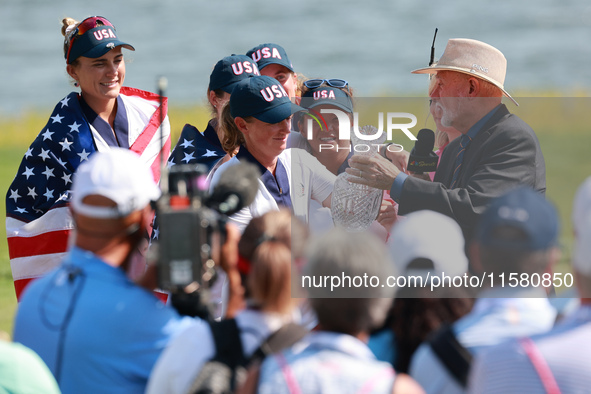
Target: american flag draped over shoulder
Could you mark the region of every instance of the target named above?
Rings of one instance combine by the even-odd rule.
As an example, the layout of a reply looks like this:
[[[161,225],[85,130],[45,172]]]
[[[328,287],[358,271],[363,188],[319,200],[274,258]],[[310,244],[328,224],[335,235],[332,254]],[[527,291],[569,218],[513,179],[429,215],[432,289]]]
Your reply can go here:
[[[207,166],[208,173],[226,154],[219,143],[219,141],[215,142],[208,139],[205,134],[217,137],[215,130],[210,120],[205,133],[201,133],[197,128],[189,124],[185,124],[178,141],[170,156],[168,163],[169,168],[176,165],[185,164],[203,164]],[[151,236],[150,242],[153,243],[159,239],[159,224],[156,217],[153,222],[154,231]]]
[[[69,211],[70,191],[74,173],[80,164],[89,158],[97,150],[92,131],[82,112],[78,99],[78,93],[72,92],[57,104],[48,122],[25,153],[14,180],[8,189],[6,201],[6,226],[11,266],[17,298],[29,281],[42,275],[59,265],[67,249],[69,233],[74,226]],[[153,170],[155,181],[160,179],[159,161],[162,154],[166,160],[170,149],[170,128],[166,118],[164,130],[164,144],[162,144],[159,131],[161,111],[164,119],[167,109],[165,100],[161,109],[157,95],[135,89],[123,87],[120,92],[132,100],[139,100],[144,108],[151,108],[145,115],[149,121],[142,125],[143,131],[130,145],[130,149],[139,154]],[[126,106],[127,111],[139,109]]]
[[[180,164],[204,164],[208,166],[208,171],[212,169],[213,167],[226,153],[222,148],[209,140],[196,128],[190,124],[186,124],[183,129],[176,145],[170,157],[169,166]],[[215,134],[210,122],[206,131],[212,130]]]

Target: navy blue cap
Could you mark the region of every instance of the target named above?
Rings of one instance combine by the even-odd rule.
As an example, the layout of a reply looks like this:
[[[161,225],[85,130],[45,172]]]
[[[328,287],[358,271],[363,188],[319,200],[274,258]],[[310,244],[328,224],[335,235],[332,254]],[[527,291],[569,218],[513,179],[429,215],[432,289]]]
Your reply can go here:
[[[251,58],[245,55],[234,55],[225,57],[216,63],[210,76],[209,89],[214,90],[221,89],[226,92],[231,94],[233,89],[238,82],[250,76],[256,76],[260,75],[257,65]]]
[[[98,16],[93,16],[86,19],[79,23],[72,33],[68,33],[69,43],[69,48],[65,55],[66,62],[70,64],[81,56],[92,58],[97,58],[102,56],[115,47],[122,46],[132,51],[136,49],[129,44],[119,40],[115,28],[106,18]]]
[[[261,70],[268,65],[273,64],[278,64],[284,66],[292,72],[294,72],[292,64],[283,48],[277,44],[269,43],[265,43],[257,46],[248,51],[246,55],[252,58],[256,62],[260,70]]]
[[[261,121],[272,124],[280,122],[292,115],[294,113],[305,109],[297,105],[293,104],[282,86],[276,79],[266,76],[255,76],[240,81],[235,87],[230,98],[230,107],[232,118],[240,117],[244,118],[252,116]]]
[[[310,109],[320,105],[333,105],[349,113],[353,113],[353,105],[351,97],[341,89],[327,86],[322,86],[317,88],[308,90],[301,98],[300,105],[305,108]]]
[[[559,229],[559,219],[555,208],[544,196],[527,187],[519,187],[497,198],[493,199],[490,205],[481,216],[476,232],[476,238],[479,243],[485,246],[524,251],[533,251],[546,250],[557,244]],[[519,229],[523,231],[527,239],[511,240],[495,237],[495,229],[506,226]]]

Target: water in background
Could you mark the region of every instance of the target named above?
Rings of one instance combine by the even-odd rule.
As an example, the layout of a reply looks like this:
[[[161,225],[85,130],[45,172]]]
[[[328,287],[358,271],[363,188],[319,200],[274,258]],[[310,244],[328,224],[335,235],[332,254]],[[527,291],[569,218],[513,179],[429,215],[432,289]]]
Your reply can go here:
[[[508,73],[505,85],[509,92],[553,89],[568,95],[579,89],[591,91],[591,4],[586,0],[499,0],[492,2],[468,0],[447,1],[419,0],[303,0],[290,2],[282,0],[103,0],[95,2],[58,0],[0,0],[0,65],[3,81],[0,91],[0,115],[14,114],[29,108],[51,109],[59,99],[73,89],[68,82],[63,55],[60,21],[65,15],[80,20],[89,15],[103,15],[114,23],[121,38],[135,46],[136,52],[123,51],[132,62],[127,65],[126,85],[154,91],[157,76],[164,75],[170,80],[168,93],[172,105],[199,103],[204,100],[211,70],[216,61],[231,53],[243,53],[259,43],[276,42],[285,47],[297,71],[311,77],[331,77],[347,79],[359,96],[424,94],[427,83],[425,76],[411,75],[410,70],[427,65],[434,28],[439,28],[435,57],[440,57],[448,38],[464,37],[482,40],[500,49],[508,59]]]

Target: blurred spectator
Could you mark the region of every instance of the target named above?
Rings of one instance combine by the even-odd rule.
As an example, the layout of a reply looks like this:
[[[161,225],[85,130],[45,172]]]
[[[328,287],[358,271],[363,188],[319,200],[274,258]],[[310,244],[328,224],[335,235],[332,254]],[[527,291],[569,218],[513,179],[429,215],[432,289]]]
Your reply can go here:
[[[552,327],[556,313],[547,300],[545,288],[533,287],[522,281],[515,287],[509,287],[508,278],[512,275],[541,275],[549,271],[558,258],[557,239],[559,226],[557,213],[551,204],[541,195],[530,189],[518,188],[492,201],[489,207],[483,214],[476,230],[475,244],[471,247],[471,261],[485,273],[487,282],[490,274],[495,278],[493,288],[483,290],[470,313],[451,326],[442,328],[426,343],[419,348],[412,359],[410,373],[428,393],[464,393],[472,355],[511,338],[545,332]],[[503,273],[505,277],[504,287],[499,278]]]
[[[396,376],[389,364],[377,361],[366,344],[371,330],[383,322],[394,292],[392,287],[344,286],[331,289],[330,285],[326,287],[310,287],[310,302],[318,317],[318,331],[313,332],[291,348],[266,359],[261,367],[258,388],[258,393],[321,393],[328,392],[351,393],[361,392],[382,393],[403,390],[407,392],[423,392],[412,380],[405,376]],[[370,277],[376,276],[385,281],[386,277],[393,273],[384,246],[370,233],[347,233],[340,229],[335,229],[316,240],[310,251],[310,257],[303,276],[319,279],[331,275],[357,277]]]
[[[298,300],[291,298],[291,255],[290,246],[297,246],[291,243],[290,233],[292,226],[299,229],[302,225],[294,219],[286,208],[280,211],[272,211],[251,220],[245,229],[238,247],[243,257],[239,260],[238,268],[245,276],[245,282],[247,293],[247,307],[236,314],[235,321],[239,335],[237,352],[241,352],[245,359],[249,358],[268,337],[284,325],[292,321],[293,310]],[[147,393],[187,393],[194,383],[206,362],[216,356],[216,348],[212,328],[207,325],[196,325],[181,333],[166,349],[156,364],[148,385]],[[228,313],[232,316],[236,308],[230,306]],[[296,229],[296,240],[300,236]],[[248,261],[243,254],[249,254]]]
[[[573,273],[577,290],[581,300],[581,305],[576,311],[562,320],[554,329],[547,333],[514,340],[493,348],[476,358],[470,381],[470,391],[476,393],[531,393],[535,392],[558,393],[580,393],[589,392],[591,385],[591,349],[589,339],[591,335],[591,179],[588,178],[579,189],[574,199],[573,219],[576,242],[573,258]],[[567,278],[569,274],[564,274],[564,280],[568,284]]]
[[[250,270],[254,252],[260,243],[267,238],[273,238],[278,241],[282,242],[291,249],[292,264],[292,285],[299,277],[304,261],[304,250],[309,234],[309,229],[300,221],[294,218],[286,208],[281,208],[280,211],[272,211],[260,217],[253,218],[249,224],[249,231],[244,233],[241,238],[238,246],[239,250],[239,264],[238,268],[241,274],[243,282],[246,283],[248,274]],[[316,325],[316,318],[314,313],[309,309],[309,304],[305,299],[301,299],[297,308],[293,309],[293,320],[311,329]],[[246,298],[249,298],[248,287],[246,290]]]
[[[196,321],[189,318],[181,319],[175,310],[165,306],[149,291],[133,283],[127,275],[130,257],[137,245],[142,239],[151,218],[150,200],[158,199],[160,191],[154,182],[151,171],[134,152],[121,148],[112,148],[108,151],[96,153],[78,168],[73,181],[73,198],[70,206],[76,230],[74,245],[60,267],[31,284],[24,293],[15,319],[14,340],[31,348],[45,361],[64,393],[143,393],[152,367],[171,337]]]
[[[464,250],[464,239],[460,228],[453,219],[432,211],[424,210],[409,214],[395,225],[388,244],[393,261],[400,272],[408,278],[419,277],[426,282],[424,288],[409,286],[399,289],[397,296],[383,329],[373,334],[369,346],[379,359],[391,362],[398,372],[407,372],[413,353],[426,338],[443,324],[451,324],[470,311],[474,301],[464,289],[453,288],[441,289],[431,292],[426,275],[462,275],[468,270],[468,262]]]
[[[4,338],[0,338],[0,392],[7,393],[29,393],[52,394],[59,394],[60,390],[53,376],[43,361],[37,354],[30,349],[20,344],[10,342]]]

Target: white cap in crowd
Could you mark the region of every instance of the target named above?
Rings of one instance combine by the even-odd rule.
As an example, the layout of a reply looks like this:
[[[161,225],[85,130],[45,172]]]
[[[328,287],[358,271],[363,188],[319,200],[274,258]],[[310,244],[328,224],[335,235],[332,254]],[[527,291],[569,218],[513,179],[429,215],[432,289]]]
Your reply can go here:
[[[153,178],[151,170],[141,159],[137,154],[127,149],[113,147],[110,151],[94,153],[89,160],[81,164],[74,175],[71,206],[74,211],[87,217],[107,219],[125,217],[134,211],[142,209],[152,201],[158,199],[161,193]],[[83,199],[90,195],[100,195],[108,198],[116,203],[116,207],[107,207],[84,204]]]
[[[391,255],[396,266],[401,273],[410,274],[418,274],[415,268],[408,269],[408,264],[417,259],[428,259],[433,263],[433,269],[423,269],[423,271],[430,271],[434,274],[444,273],[451,276],[462,275],[468,270],[468,260],[464,252],[465,241],[459,225],[452,219],[442,214],[427,210],[422,210],[406,215],[404,220],[400,220],[394,227],[388,242]]]

